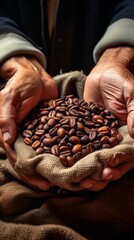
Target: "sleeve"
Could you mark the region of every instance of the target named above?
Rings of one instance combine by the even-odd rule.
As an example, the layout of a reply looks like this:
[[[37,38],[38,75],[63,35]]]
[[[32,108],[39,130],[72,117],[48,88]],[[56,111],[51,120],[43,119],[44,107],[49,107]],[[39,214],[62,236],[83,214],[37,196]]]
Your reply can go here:
[[[93,53],[94,60],[96,63],[99,59],[101,55],[107,48],[116,46],[125,45],[134,46],[134,1],[132,0],[127,0],[123,1],[119,1],[121,2],[117,5],[113,14],[113,17],[106,31],[100,40],[95,47]]]
[[[24,55],[28,54],[29,55],[33,55],[40,63],[45,69],[46,67],[46,59],[43,53],[35,47],[30,42],[20,35],[13,33],[10,33],[6,34],[1,34],[0,37],[0,64],[7,59],[13,56],[22,54]]]
[[[35,56],[35,57],[40,63],[45,69],[46,67],[46,60],[45,56],[36,45],[36,44],[32,42],[29,38],[22,33],[17,25],[14,21],[7,17],[0,11],[0,64],[7,59],[13,56],[22,54],[25,55],[27,55],[26,54]]]

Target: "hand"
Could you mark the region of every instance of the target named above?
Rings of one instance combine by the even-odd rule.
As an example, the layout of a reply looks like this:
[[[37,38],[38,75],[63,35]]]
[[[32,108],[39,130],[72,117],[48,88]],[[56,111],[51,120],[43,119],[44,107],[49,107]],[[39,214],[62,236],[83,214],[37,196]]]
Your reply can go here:
[[[33,174],[33,175],[21,173],[19,172],[20,175],[22,180],[24,180],[27,184],[36,189],[39,189],[45,191],[49,190],[49,187],[50,189],[53,185],[45,178],[38,174]]]
[[[86,80],[84,91],[84,100],[88,102],[91,101],[98,103],[102,105],[111,111],[115,117],[117,117],[121,125],[127,124],[129,133],[134,138],[134,74],[133,76],[134,70],[134,48],[125,46],[121,46],[123,47],[111,48],[106,50],[103,54],[95,67],[88,76]]]
[[[97,180],[91,177],[87,177],[80,182],[80,185],[83,189],[87,189],[96,192],[101,190],[105,188],[111,181],[115,181],[119,179],[124,176],[127,172],[134,168],[134,155],[132,154],[119,154],[114,157],[114,156],[107,161],[107,167],[106,167],[103,169],[99,180]]]
[[[52,99],[57,97],[57,88],[56,84],[50,76],[46,72],[42,67],[37,60],[29,56],[25,57],[21,56],[17,56],[8,60],[0,66],[0,76],[7,82],[4,88],[0,92],[0,142],[2,146],[8,154],[11,159],[15,158],[15,155],[11,146],[13,143],[16,137],[17,128],[17,124],[29,113],[34,106],[36,106],[39,101]]]

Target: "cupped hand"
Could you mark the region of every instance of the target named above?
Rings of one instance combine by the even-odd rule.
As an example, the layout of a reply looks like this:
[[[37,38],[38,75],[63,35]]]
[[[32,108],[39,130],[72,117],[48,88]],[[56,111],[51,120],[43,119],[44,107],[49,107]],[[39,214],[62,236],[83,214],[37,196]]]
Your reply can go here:
[[[20,172],[19,171],[19,175],[20,175],[22,180],[24,181],[33,188],[35,189],[39,189],[45,191],[49,190],[53,185],[53,183],[52,185],[50,181],[38,174],[27,174]]]
[[[125,46],[121,46],[123,47],[113,48],[107,49],[102,55],[100,59],[97,64],[88,76],[85,83],[84,94],[84,100],[88,102],[90,101],[98,103],[102,105],[111,111],[115,117],[117,117],[121,125],[127,124],[129,133],[134,138],[134,74],[134,48]]]
[[[129,134],[134,138],[134,74],[134,48],[125,46],[121,46],[123,47],[111,48],[106,50],[102,55],[100,59],[97,64],[91,72],[87,77],[85,84],[84,93],[84,100],[88,102],[92,101],[100,104],[110,110],[114,116],[118,119],[121,125],[127,125]],[[99,180],[89,177],[83,179],[80,183],[81,187],[95,191],[99,191],[103,189],[108,185],[110,181],[114,181],[119,179],[134,167],[134,154],[127,154],[114,157],[108,161],[108,165],[103,170]]]
[[[56,84],[53,79],[49,76],[40,64],[35,58],[28,56],[25,57],[21,56],[16,56],[18,57],[11,58],[3,63],[0,67],[0,77],[4,79],[6,83],[5,87],[0,91],[0,132],[1,130],[0,139],[0,143],[4,148],[9,155],[13,157],[12,152],[10,149],[11,144],[13,143],[16,137],[17,125],[32,109],[39,101],[52,99],[57,97],[57,88]]]
[[[16,160],[16,156],[15,152],[13,148],[13,144],[16,138],[17,130],[18,125],[39,101],[44,100],[49,100],[57,97],[58,93],[56,84],[53,80],[36,59],[30,56],[16,56],[18,57],[11,58],[3,63],[0,67],[0,76],[6,83],[4,88],[0,92],[0,144],[6,152],[13,167]],[[47,190],[52,184],[46,179],[39,175],[33,175],[25,174],[18,170],[19,175],[30,185],[39,188],[43,190]]]
[[[102,190],[112,181],[115,181],[119,179],[125,175],[126,173],[134,168],[134,158],[133,154],[129,153],[131,154],[119,154],[115,156],[114,156],[107,161],[107,166],[103,169],[101,174],[99,180],[89,176],[80,181],[80,185],[83,189],[87,189],[96,192]]]

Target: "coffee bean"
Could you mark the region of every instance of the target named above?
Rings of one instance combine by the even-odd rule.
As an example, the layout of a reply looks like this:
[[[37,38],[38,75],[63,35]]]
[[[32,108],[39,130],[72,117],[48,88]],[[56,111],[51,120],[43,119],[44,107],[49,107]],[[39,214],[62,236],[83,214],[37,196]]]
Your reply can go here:
[[[113,116],[109,110],[104,108],[98,104],[91,102],[87,103],[82,99],[77,98],[72,95],[69,95],[64,97],[39,103],[24,120],[22,123],[22,136],[24,139],[24,143],[32,147],[35,151],[37,155],[39,154],[48,153],[57,156],[65,167],[70,167],[83,157],[97,150],[102,149],[110,148],[118,144],[122,141],[122,135],[118,131],[119,124],[117,119]]]
[[[74,146],[72,150],[72,153],[75,154],[81,151],[82,149],[82,145],[81,144],[78,144],[74,145]]]
[[[82,153],[82,151],[80,151],[78,152],[73,155],[73,159],[74,161],[75,162],[81,159]]]
[[[80,142],[83,144],[85,144],[89,142],[89,138],[88,135],[84,135],[80,138]]]
[[[95,130],[90,130],[89,135],[89,140],[92,141],[95,139],[97,134]]]
[[[28,138],[31,138],[33,134],[31,130],[27,129],[23,131],[23,137],[26,138],[24,137]]]
[[[49,128],[50,127],[54,127],[56,124],[56,122],[54,118],[50,118],[48,121]]]
[[[75,161],[74,162],[74,157],[70,156],[67,156],[67,166],[70,167],[74,165]]]
[[[41,142],[38,140],[34,142],[33,141],[32,148],[34,149],[38,149],[36,148],[40,147]]]
[[[38,155],[44,153],[44,149],[40,147],[36,149],[36,154]]]
[[[61,138],[63,138],[65,136],[66,132],[64,128],[62,127],[60,127],[57,131],[57,135]]]
[[[43,141],[42,141],[45,146],[50,146],[48,147],[52,146],[52,138],[51,138],[47,137],[49,138],[44,138]]]
[[[75,145],[75,144],[79,144],[80,142],[80,138],[77,136],[71,136],[69,139],[70,142]]]
[[[57,145],[53,145],[51,149],[51,153],[56,156],[59,156],[59,146]]]
[[[29,145],[30,147],[32,144],[32,139],[28,137],[25,137],[24,140],[25,144]]]

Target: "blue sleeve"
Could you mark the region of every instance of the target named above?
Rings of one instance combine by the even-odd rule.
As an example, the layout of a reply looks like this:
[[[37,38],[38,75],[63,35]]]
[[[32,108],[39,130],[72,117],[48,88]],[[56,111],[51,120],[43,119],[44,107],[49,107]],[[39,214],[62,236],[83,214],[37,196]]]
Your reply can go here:
[[[134,0],[120,0],[116,7],[115,8],[114,13],[113,11],[113,16],[110,24],[123,18],[125,18],[134,19]]]

